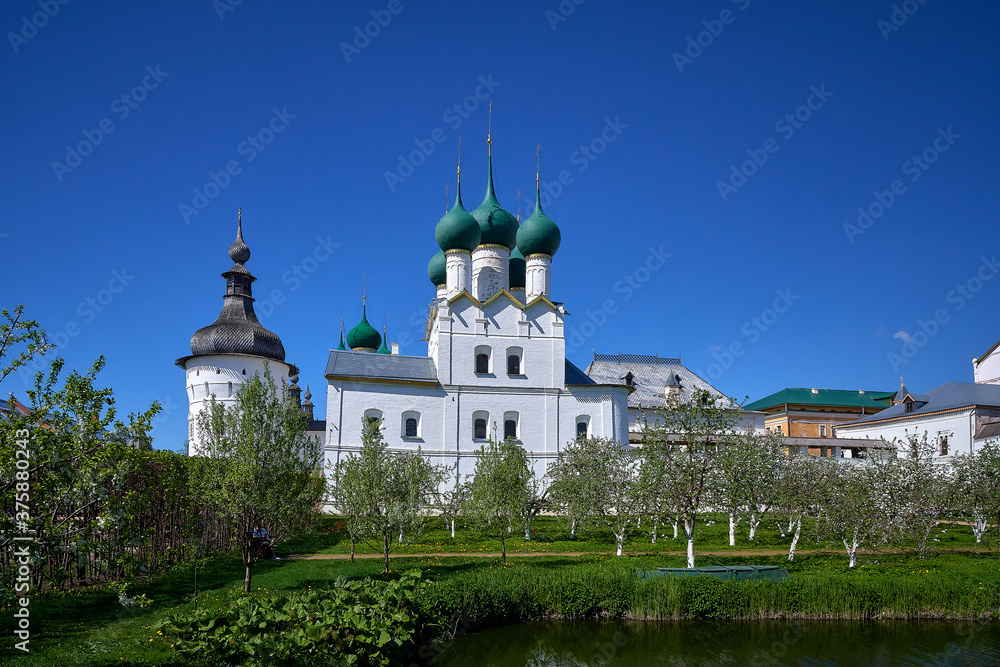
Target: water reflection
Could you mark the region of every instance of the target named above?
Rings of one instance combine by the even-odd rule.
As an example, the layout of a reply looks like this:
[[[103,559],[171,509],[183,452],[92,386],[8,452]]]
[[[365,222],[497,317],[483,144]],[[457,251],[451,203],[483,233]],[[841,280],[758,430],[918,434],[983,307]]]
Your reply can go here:
[[[830,666],[835,665],[984,667],[1000,664],[1000,629],[997,625],[950,622],[829,622],[807,621],[767,622],[708,622],[644,623],[581,621],[532,623],[494,628],[459,638],[433,664],[448,667],[475,665],[485,667],[588,667],[597,665],[611,667],[703,667],[785,665]]]

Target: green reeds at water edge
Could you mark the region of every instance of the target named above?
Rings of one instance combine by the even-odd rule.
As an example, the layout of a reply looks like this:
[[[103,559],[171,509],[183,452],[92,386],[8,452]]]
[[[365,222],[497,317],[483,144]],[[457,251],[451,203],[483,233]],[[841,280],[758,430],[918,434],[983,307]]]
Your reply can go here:
[[[546,618],[610,617],[643,620],[671,620],[701,618],[750,620],[791,618],[812,619],[910,619],[915,618],[994,619],[1000,617],[1000,585],[995,581],[982,583],[966,577],[900,575],[863,576],[852,573],[798,574],[786,581],[721,581],[711,577],[638,579],[634,569],[603,564],[560,570],[499,567],[466,573],[440,581],[431,587],[428,603],[440,616],[468,619],[478,627]]]

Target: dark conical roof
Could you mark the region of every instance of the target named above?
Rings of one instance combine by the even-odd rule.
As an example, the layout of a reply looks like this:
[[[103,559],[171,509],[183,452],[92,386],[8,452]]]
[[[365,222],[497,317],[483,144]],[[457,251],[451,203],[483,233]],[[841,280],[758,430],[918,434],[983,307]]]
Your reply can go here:
[[[259,323],[253,307],[252,284],[256,279],[242,264],[250,258],[250,251],[242,239],[241,220],[239,220],[236,241],[230,246],[229,255],[236,264],[221,276],[227,279],[227,289],[222,310],[215,322],[196,331],[191,339],[191,350],[193,356],[202,356],[224,354],[244,354],[284,361],[285,351],[278,336],[265,328]]]

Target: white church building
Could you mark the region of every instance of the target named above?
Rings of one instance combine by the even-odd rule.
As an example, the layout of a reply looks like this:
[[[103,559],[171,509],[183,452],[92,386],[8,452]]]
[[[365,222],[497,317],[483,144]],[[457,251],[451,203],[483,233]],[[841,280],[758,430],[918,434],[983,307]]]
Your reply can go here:
[[[456,203],[437,223],[434,235],[441,250],[429,261],[428,274],[435,290],[427,316],[427,356],[393,354],[365,316],[331,352],[324,376],[328,382],[326,455],[329,464],[360,450],[362,426],[366,417],[383,419],[383,434],[391,450],[418,450],[435,462],[455,466],[460,477],[472,473],[477,450],[489,440],[515,439],[525,448],[540,476],[568,442],[579,436],[605,437],[628,443],[628,399],[631,389],[620,381],[596,382],[566,359],[564,332],[566,309],[552,297],[552,264],[561,240],[559,228],[542,210],[536,181],[535,212],[522,223],[500,206],[495,195],[490,151],[487,191],[482,204],[470,213],[463,206],[459,179]]]

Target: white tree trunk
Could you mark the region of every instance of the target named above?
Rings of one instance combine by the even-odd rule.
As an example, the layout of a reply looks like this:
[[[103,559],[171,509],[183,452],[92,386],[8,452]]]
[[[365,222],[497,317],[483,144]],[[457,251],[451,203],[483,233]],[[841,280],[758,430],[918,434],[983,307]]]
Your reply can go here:
[[[525,541],[531,541],[531,520],[529,516],[525,516]]]
[[[616,533],[617,546],[617,550],[616,555],[621,557],[623,553],[623,548],[624,530],[620,533]]]
[[[797,543],[800,537],[802,520],[800,515],[796,523],[796,528],[790,547],[788,559],[789,561],[793,561],[794,559]]]
[[[687,540],[687,568],[695,568],[694,541],[694,530],[695,522],[693,518],[685,518],[684,523],[684,529]]]
[[[735,526],[736,524],[734,514],[730,512],[729,517],[729,546],[735,546]]]
[[[678,537],[678,522],[675,520],[673,523],[673,537],[672,539],[676,540]]]
[[[451,536],[454,540],[455,536],[455,525],[456,521],[455,517],[452,517],[451,522]]]
[[[858,530],[856,527],[853,534],[851,543],[849,545],[846,536],[843,537],[843,542],[849,556],[849,568],[854,568],[856,565],[856,554],[858,546]]]
[[[760,522],[760,521],[755,514],[751,514],[749,525],[749,541],[754,541],[755,537],[756,530]]]
[[[398,539],[398,543],[402,543],[404,539],[404,534],[402,528],[399,533]]]
[[[570,533],[570,537],[571,539],[575,539],[576,537],[576,533],[577,521],[574,517],[571,521]]]
[[[654,525],[652,535],[652,544],[657,544],[658,523],[657,521]]]

